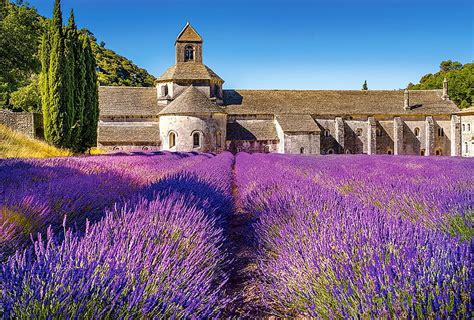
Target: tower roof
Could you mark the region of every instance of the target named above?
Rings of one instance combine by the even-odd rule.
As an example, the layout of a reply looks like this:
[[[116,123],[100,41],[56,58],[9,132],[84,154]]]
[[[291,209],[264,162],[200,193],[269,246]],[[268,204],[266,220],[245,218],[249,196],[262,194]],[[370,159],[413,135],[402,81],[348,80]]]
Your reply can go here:
[[[191,85],[173,101],[160,112],[159,111],[159,115],[182,114],[194,114],[225,113],[223,109],[211,102],[209,98],[195,87]]]
[[[217,74],[204,64],[197,62],[191,61],[189,62],[179,62],[168,69],[157,79],[157,82],[161,82],[177,80],[211,80],[219,82],[224,82]]]
[[[176,42],[203,42],[202,38],[201,37],[197,32],[191,25],[188,21],[185,26],[178,36],[176,40]]]

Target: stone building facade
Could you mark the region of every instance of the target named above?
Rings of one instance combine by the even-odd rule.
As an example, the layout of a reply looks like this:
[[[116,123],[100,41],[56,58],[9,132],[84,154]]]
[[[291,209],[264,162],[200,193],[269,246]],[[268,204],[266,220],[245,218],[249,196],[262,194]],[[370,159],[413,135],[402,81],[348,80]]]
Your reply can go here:
[[[465,137],[461,132],[463,121],[472,121],[469,114],[460,114],[456,105],[449,99],[447,81],[442,90],[366,90],[223,90],[224,81],[203,62],[203,39],[188,22],[175,41],[176,63],[159,77],[154,88],[99,87],[100,111],[98,146],[105,149],[125,150],[130,149],[217,152],[225,151],[270,152],[301,154],[352,154],[437,155],[460,156]]]
[[[459,112],[457,116],[459,117],[461,129],[461,155],[465,157],[474,157],[474,106],[463,110]]]

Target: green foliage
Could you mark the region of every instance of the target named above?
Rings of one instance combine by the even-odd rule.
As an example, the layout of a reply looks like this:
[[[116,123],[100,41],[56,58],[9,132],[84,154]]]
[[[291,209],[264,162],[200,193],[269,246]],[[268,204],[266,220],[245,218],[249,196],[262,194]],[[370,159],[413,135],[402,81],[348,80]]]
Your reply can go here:
[[[44,21],[34,9],[28,7],[21,2],[15,4],[10,4],[8,0],[0,0],[0,106],[5,106],[12,107],[9,101],[11,93],[22,87],[30,84],[31,75],[39,73],[40,65],[37,53],[41,35],[44,28]]]
[[[14,4],[6,0],[0,0],[0,108],[14,109],[15,105],[10,100],[11,94],[23,87],[30,86],[32,75],[40,73],[45,65],[40,53],[48,53],[48,58],[52,39],[45,39],[46,43],[43,43],[43,35],[45,30],[49,28],[49,22],[32,8],[22,1],[18,1]],[[145,70],[138,67],[130,61],[110,50],[104,48],[105,44],[98,45],[94,35],[85,29],[84,32],[91,38],[91,44],[98,66],[96,71],[101,85],[118,86],[153,86],[155,78]],[[47,85],[49,79],[40,79],[40,86]]]
[[[128,86],[149,87],[153,86],[156,79],[145,70],[138,67],[129,60],[117,54],[113,51],[104,47],[105,46],[98,45],[96,41],[92,41],[92,47],[97,63],[97,74],[100,85],[109,86]]]
[[[30,112],[41,112],[41,102],[39,84],[39,80],[37,75],[33,75],[29,84],[11,93],[10,103],[15,109],[24,110]]]
[[[446,76],[449,84],[449,93],[450,99],[456,103],[461,108],[470,107],[474,101],[474,63],[468,63],[464,65],[460,63],[449,60],[441,62],[440,67],[440,71],[434,74],[429,73],[422,77],[419,84],[409,84],[408,87],[411,90],[443,89],[443,81]]]
[[[362,85],[362,90],[368,90],[367,80],[365,80],[363,86]]]

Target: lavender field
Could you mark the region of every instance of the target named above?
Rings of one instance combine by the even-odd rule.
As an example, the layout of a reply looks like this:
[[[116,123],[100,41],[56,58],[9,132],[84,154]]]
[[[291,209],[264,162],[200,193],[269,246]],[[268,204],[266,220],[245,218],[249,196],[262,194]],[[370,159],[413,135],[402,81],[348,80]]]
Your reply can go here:
[[[0,318],[153,318],[265,317],[392,318],[415,318],[436,317],[471,318],[473,309],[474,161],[467,159],[439,157],[409,157],[349,155],[309,157],[271,154],[238,154],[151,153],[73,158],[0,160]]]

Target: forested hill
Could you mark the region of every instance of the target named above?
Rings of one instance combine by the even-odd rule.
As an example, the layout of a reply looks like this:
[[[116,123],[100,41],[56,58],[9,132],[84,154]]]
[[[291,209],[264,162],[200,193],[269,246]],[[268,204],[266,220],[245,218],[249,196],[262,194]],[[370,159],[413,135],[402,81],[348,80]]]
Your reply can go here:
[[[38,88],[38,74],[41,68],[38,55],[40,41],[45,25],[46,18],[38,14],[38,12],[23,1],[12,3],[8,0],[0,0],[0,109],[4,108],[31,111],[39,111],[40,103]],[[97,63],[97,73],[100,85],[117,86],[153,86],[155,78],[146,71],[124,57],[105,47],[104,43],[99,43],[92,33],[84,28],[82,32],[88,33],[92,41],[92,47]]]
[[[449,86],[449,93],[450,99],[454,101],[460,108],[465,108],[474,104],[474,63],[469,63],[462,65],[461,63],[454,61],[449,60],[441,62],[439,72],[432,74],[430,73],[423,76],[418,84],[409,83],[408,88],[412,90],[439,89],[443,88],[443,81],[446,76]]]

